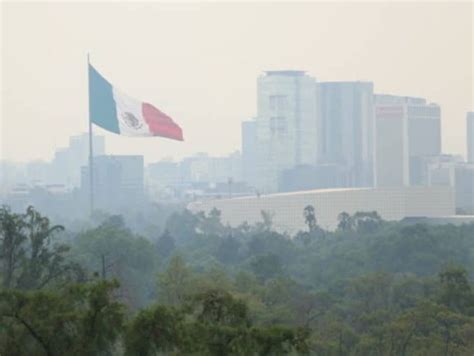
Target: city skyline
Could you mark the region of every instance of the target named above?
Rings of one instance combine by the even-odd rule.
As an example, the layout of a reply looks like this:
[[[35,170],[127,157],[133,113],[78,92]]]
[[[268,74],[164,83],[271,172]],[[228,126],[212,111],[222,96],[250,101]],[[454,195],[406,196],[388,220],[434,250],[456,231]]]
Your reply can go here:
[[[465,114],[472,109],[472,32],[472,5],[467,3],[455,4],[346,4],[342,7],[335,4],[320,3],[288,5],[246,4],[179,4],[118,4],[104,6],[91,4],[2,4],[4,55],[2,66],[4,75],[2,99],[2,144],[0,158],[16,161],[53,158],[55,149],[66,145],[69,136],[85,131],[87,127],[86,52],[91,52],[91,61],[122,89],[130,95],[154,102],[172,115],[182,125],[186,140],[183,144],[157,139],[132,139],[106,134],[97,127],[94,133],[106,135],[109,154],[143,154],[147,163],[171,156],[178,159],[198,152],[208,152],[212,155],[225,155],[240,147],[240,123],[256,115],[256,81],[259,74],[266,69],[303,69],[320,82],[333,81],[373,81],[375,93],[426,97],[440,105],[442,112],[443,152],[465,155]],[[38,25],[46,21],[52,24],[39,28],[34,34],[21,28],[23,20]],[[88,12],[91,25],[86,29],[73,17]],[[113,13],[110,28],[99,30],[99,19]],[[175,31],[174,41],[170,41],[163,33],[164,28]],[[129,15],[131,9],[145,18],[139,23]],[[265,29],[257,30],[261,17],[268,21]],[[45,50],[50,46],[61,51],[61,57]],[[237,26],[234,17],[244,19],[244,28]],[[293,19],[301,19],[301,24],[290,30]],[[28,141],[18,145],[17,137],[28,136]],[[425,19],[422,28],[417,27],[420,16]],[[152,41],[157,48],[144,52]],[[172,61],[179,70],[169,71]],[[401,29],[396,25],[403,19],[405,27]],[[322,29],[334,36],[324,36]],[[64,30],[62,34],[57,33],[58,26]],[[447,24],[441,30],[439,23]],[[345,26],[342,32],[337,26]],[[195,60],[188,64],[190,56]]]

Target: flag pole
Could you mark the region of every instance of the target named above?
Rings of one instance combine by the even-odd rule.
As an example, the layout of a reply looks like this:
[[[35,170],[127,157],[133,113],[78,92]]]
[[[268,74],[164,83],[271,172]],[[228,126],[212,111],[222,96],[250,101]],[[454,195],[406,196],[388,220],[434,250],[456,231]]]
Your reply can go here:
[[[88,87],[88,97],[89,101],[88,105],[89,127],[89,190],[90,216],[92,219],[94,208],[94,189],[93,185],[94,181],[93,176],[94,171],[93,166],[93,135],[92,120],[90,112],[90,91]],[[87,53],[88,77],[88,85],[90,85],[89,80],[90,82],[89,68],[90,62],[89,53]]]

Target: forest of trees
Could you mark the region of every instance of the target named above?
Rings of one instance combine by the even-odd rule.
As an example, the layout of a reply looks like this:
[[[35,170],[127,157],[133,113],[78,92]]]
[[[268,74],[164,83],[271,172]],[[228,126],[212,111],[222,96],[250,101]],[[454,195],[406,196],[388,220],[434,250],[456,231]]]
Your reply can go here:
[[[309,205],[301,212],[308,228],[292,237],[273,231],[271,214],[262,212],[261,223],[233,228],[221,224],[220,211],[214,210],[207,214],[193,214],[182,208],[159,216],[160,211],[136,218],[96,214],[93,222],[74,222],[67,226],[57,225],[32,207],[23,212],[14,212],[5,206],[0,209],[0,355],[308,355],[427,355],[474,355],[474,291],[471,278],[474,274],[474,224],[458,226],[450,225],[435,226],[383,221],[376,212],[340,213],[338,230],[333,232],[325,231],[318,226],[316,210]]]

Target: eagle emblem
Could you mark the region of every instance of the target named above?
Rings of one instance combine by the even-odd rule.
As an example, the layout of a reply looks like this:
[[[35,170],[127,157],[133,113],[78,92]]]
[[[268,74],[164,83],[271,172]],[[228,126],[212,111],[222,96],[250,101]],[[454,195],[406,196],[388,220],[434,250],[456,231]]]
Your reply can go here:
[[[139,130],[143,125],[142,124],[132,113],[128,112],[122,112],[121,115],[122,119],[127,126],[135,130]]]

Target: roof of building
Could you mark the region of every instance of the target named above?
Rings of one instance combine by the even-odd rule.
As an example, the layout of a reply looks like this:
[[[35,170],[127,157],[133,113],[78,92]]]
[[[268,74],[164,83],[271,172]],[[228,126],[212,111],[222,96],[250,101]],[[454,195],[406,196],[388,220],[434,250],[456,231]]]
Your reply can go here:
[[[269,71],[265,71],[266,75],[271,76],[301,76],[305,75],[306,71],[296,70],[273,70]]]
[[[315,194],[322,194],[342,192],[370,191],[375,191],[379,190],[388,191],[401,191],[413,189],[428,189],[445,188],[440,186],[432,187],[420,187],[385,187],[375,188],[371,187],[345,188],[335,188],[317,189],[300,191],[288,192],[265,194],[260,194],[242,196],[238,197],[217,199],[220,201],[231,200],[233,201],[238,200],[259,199],[264,198],[285,197],[289,197],[302,195]],[[198,202],[202,204],[202,201]]]

